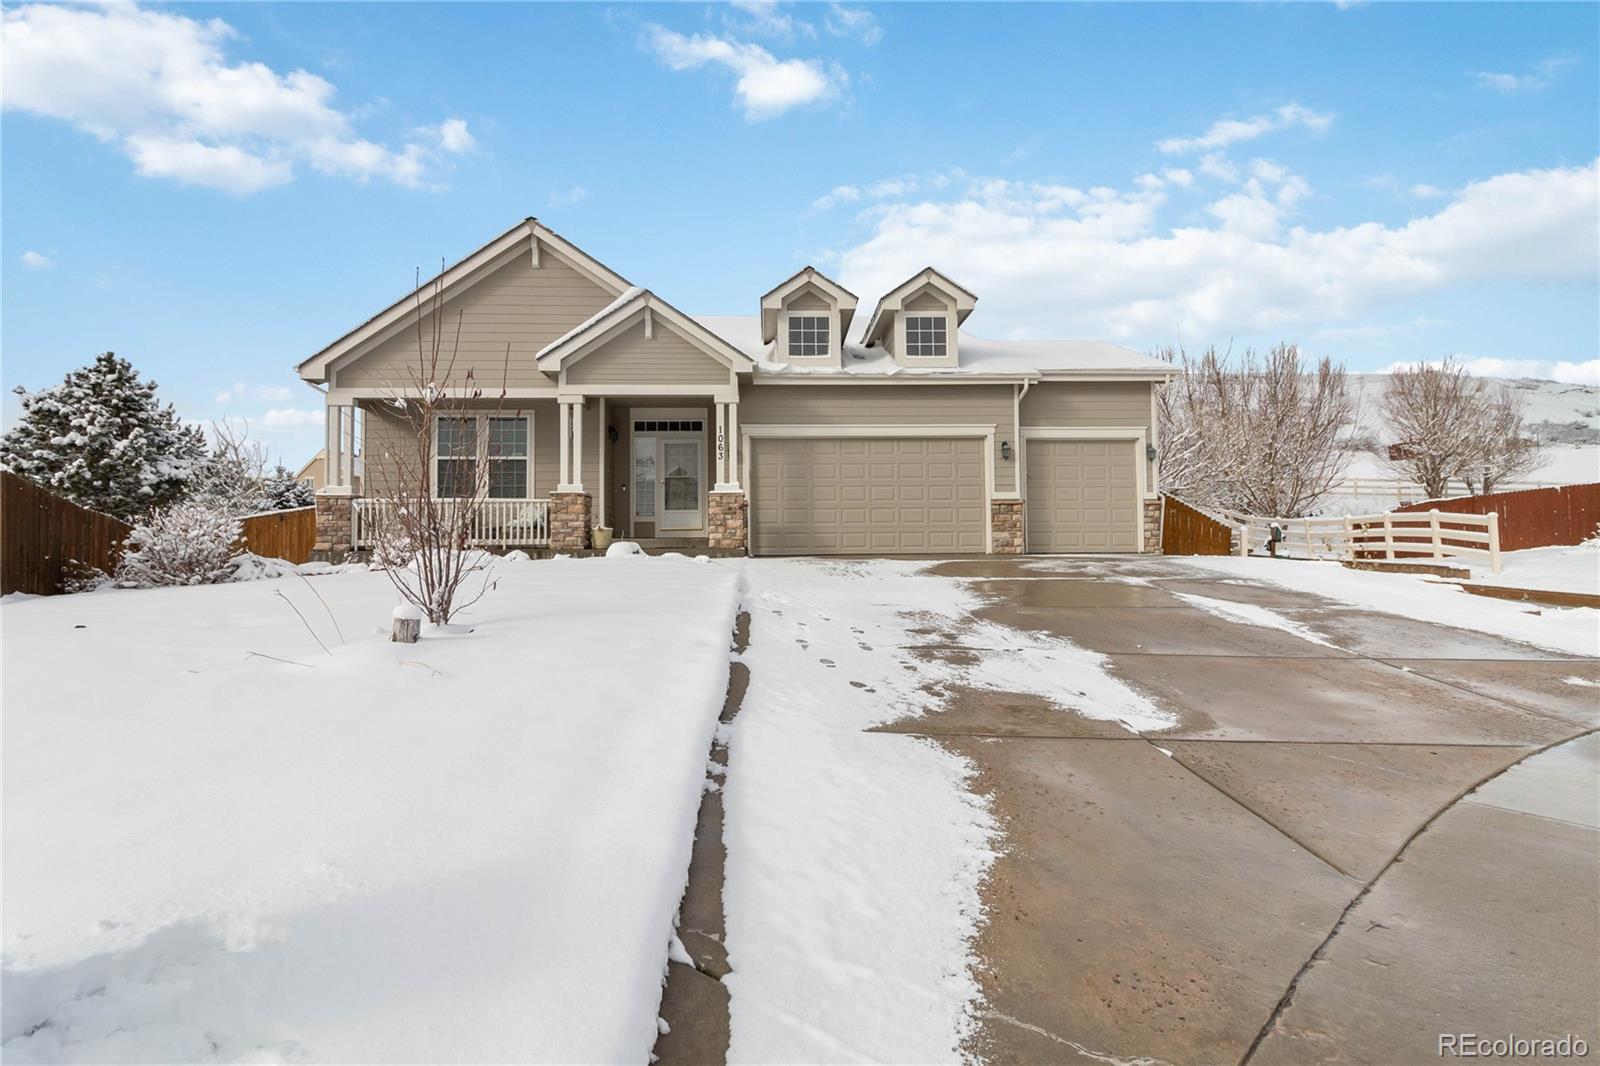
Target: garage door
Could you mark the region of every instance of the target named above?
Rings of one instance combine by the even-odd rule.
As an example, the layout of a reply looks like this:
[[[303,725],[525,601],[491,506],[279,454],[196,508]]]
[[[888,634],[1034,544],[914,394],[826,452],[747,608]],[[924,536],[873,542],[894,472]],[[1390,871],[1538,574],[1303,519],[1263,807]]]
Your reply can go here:
[[[1138,550],[1138,518],[1139,508],[1136,449],[1129,440],[1065,440],[1031,439],[1026,442],[1027,479],[1026,520],[1029,552],[1132,552]]]
[[[976,439],[826,438],[759,438],[752,441],[750,499],[752,552],[761,555],[816,554],[978,553],[985,551],[986,500],[982,442]]]

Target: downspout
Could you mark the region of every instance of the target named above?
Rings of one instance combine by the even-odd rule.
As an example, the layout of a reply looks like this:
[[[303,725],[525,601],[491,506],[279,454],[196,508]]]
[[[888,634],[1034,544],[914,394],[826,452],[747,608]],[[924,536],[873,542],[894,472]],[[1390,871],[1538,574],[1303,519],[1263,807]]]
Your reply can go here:
[[[1013,424],[1016,441],[1015,449],[1016,461],[1013,472],[1015,488],[1018,497],[1022,502],[1024,511],[1023,534],[1024,545],[1023,552],[1027,552],[1025,477],[1026,466],[1025,445],[1020,418],[1020,407],[1022,399],[1031,387],[1032,379],[1025,379],[1014,388],[1014,415]]]

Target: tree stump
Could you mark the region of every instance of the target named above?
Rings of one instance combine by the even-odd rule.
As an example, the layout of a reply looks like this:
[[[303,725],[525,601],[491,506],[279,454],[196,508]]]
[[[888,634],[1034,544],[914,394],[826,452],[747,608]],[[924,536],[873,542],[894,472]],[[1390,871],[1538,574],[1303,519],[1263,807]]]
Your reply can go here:
[[[419,640],[422,623],[425,617],[420,608],[410,604],[402,604],[394,609],[392,617],[391,642],[406,643],[415,643]]]

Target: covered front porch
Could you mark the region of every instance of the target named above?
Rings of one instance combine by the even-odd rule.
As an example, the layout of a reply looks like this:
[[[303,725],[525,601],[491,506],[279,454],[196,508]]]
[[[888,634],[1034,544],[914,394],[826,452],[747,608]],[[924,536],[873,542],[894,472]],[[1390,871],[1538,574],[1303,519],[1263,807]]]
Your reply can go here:
[[[477,547],[575,552],[593,548],[595,528],[609,530],[613,536],[681,550],[744,551],[746,505],[740,477],[738,402],[734,389],[638,388],[621,385],[607,391],[564,394],[552,388],[539,395],[508,394],[503,400],[464,399],[440,408],[429,427],[428,491],[436,500],[451,500],[465,472],[484,466],[469,541]],[[419,423],[391,396],[329,396],[327,442],[331,483],[318,494],[319,546],[328,551],[373,549],[402,489],[415,493]]]

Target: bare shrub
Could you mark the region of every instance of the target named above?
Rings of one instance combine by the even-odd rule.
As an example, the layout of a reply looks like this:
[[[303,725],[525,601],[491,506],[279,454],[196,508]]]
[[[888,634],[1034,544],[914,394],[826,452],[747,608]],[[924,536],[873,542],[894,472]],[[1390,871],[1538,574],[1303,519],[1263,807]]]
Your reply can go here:
[[[469,546],[490,490],[489,442],[479,432],[480,419],[498,412],[505,399],[504,374],[498,395],[486,399],[472,369],[456,374],[462,315],[444,321],[442,271],[425,303],[420,280],[416,290],[416,358],[386,401],[383,416],[401,421],[392,447],[385,446],[379,462],[369,464],[369,478],[376,467],[375,485],[387,503],[378,523],[376,558],[403,599],[421,609],[433,624],[447,624],[456,613],[476,602],[490,587],[490,556]],[[440,432],[450,452],[436,455],[436,427],[444,420]]]
[[[1196,358],[1173,348],[1156,353],[1180,369],[1179,375],[1156,394],[1161,444],[1159,458],[1160,482],[1166,490],[1193,503],[1231,511],[1278,517],[1297,517],[1311,513],[1342,476],[1351,459],[1345,444],[1357,418],[1357,400],[1348,385],[1344,368],[1325,357],[1313,363],[1301,356],[1296,345],[1284,344],[1262,355],[1248,349],[1235,361],[1211,348]]]

